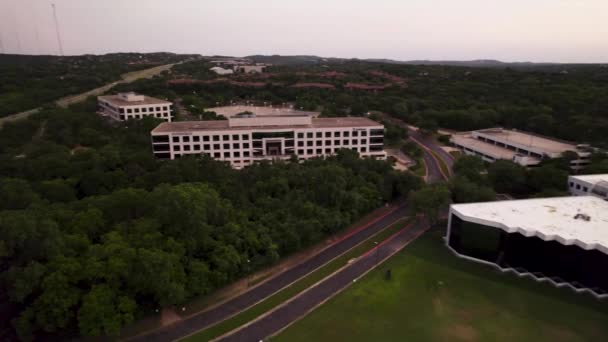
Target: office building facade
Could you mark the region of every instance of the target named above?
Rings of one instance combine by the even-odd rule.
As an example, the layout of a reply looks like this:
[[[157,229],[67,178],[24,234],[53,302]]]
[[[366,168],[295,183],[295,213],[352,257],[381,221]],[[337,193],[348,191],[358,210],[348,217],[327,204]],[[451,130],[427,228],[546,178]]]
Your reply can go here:
[[[381,159],[385,159],[384,144],[384,126],[370,119],[358,117],[336,118],[313,118],[307,115],[287,115],[285,116],[259,117],[235,117],[219,121],[181,122],[164,123],[155,128],[151,133],[153,152],[156,157],[162,159],[173,159],[188,155],[206,155],[215,159],[229,162],[235,168],[241,168],[262,160],[288,160],[295,156],[300,160],[333,155],[340,149],[348,149],[358,152],[360,156]]]
[[[115,95],[98,96],[98,114],[106,116],[118,121],[125,121],[133,119],[142,119],[143,117],[150,116],[170,122],[172,121],[173,115],[173,105],[171,102],[143,95],[128,92]]]

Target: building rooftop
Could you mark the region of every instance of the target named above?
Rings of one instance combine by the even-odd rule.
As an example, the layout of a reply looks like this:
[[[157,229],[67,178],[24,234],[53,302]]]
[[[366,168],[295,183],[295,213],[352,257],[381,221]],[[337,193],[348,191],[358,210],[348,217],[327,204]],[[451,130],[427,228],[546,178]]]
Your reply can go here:
[[[232,106],[224,106],[220,107],[206,108],[206,111],[212,111],[218,114],[218,115],[222,115],[228,118],[247,111],[255,114],[258,116],[268,116],[291,115],[303,115],[301,114],[309,115],[315,117],[319,116],[320,112],[306,111],[302,111],[289,108],[281,108],[266,106],[240,105],[234,105]]]
[[[310,119],[311,124],[292,124],[264,125],[256,124],[256,119],[264,118],[259,116],[256,118],[239,119],[242,120],[252,120],[252,125],[240,125],[236,127],[231,127],[228,120],[204,121],[196,121],[166,122],[162,123],[153,130],[152,133],[180,133],[201,131],[214,130],[239,130],[262,129],[283,129],[306,128],[327,128],[350,127],[381,127],[381,124],[367,118],[359,117],[323,118],[314,118]],[[279,116],[279,118],[289,119],[292,116]],[[280,121],[285,123],[285,120]]]
[[[592,175],[573,175],[569,176],[569,178],[573,179],[592,184],[597,184],[601,182],[608,182],[608,174],[596,174]]]
[[[518,200],[477,203],[459,204],[451,205],[451,212],[457,216],[467,221],[498,228],[511,233],[517,232],[529,237],[535,236],[547,241],[555,240],[565,245],[576,245],[587,250],[597,249],[608,255],[608,201],[592,196],[579,196],[577,197],[564,197]]]
[[[482,141],[474,138],[468,133],[461,133],[452,135],[452,141],[457,144],[461,146],[467,147],[473,150],[478,151],[496,159],[505,159],[512,160],[518,153],[512,150],[502,147],[488,143]]]
[[[531,148],[535,148],[550,153],[561,153],[567,151],[576,151],[577,149],[576,145],[574,144],[554,139],[552,139],[529,133],[515,130],[510,130],[499,128],[491,128],[475,131],[473,132],[493,137],[495,139],[513,143]]]
[[[168,104],[172,103],[171,102],[143,95],[143,101],[127,101],[119,95],[106,95],[104,96],[98,96],[98,98],[106,101],[110,103],[115,106],[123,106],[144,105]]]

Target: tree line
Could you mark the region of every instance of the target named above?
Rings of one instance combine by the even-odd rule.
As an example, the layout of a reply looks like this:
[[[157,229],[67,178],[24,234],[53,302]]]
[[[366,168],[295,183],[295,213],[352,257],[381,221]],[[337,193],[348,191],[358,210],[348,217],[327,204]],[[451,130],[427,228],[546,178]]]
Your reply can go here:
[[[346,227],[355,220],[386,202],[420,188],[423,182],[413,175],[394,171],[388,162],[359,158],[354,151],[344,150],[332,158],[311,160],[303,163],[261,163],[237,172],[224,163],[206,158],[189,158],[161,162],[154,159],[150,150],[149,130],[159,122],[151,118],[125,123],[111,123],[86,110],[95,103],[90,101],[72,108],[47,110],[22,121],[7,124],[0,132],[0,272],[3,321],[2,336],[8,340],[14,331],[23,340],[81,336],[115,335],[126,324],[160,307],[183,303],[195,296],[204,295]]]

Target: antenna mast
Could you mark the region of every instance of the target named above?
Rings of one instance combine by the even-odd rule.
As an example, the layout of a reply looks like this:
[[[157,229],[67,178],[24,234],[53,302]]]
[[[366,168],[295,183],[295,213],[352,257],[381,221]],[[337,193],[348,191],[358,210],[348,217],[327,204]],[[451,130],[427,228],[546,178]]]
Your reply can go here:
[[[60,55],[62,56],[64,55],[63,50],[61,38],[59,30],[58,22],[56,14],[55,4],[51,4],[53,10],[53,14],[56,32],[56,33],[58,44]]]

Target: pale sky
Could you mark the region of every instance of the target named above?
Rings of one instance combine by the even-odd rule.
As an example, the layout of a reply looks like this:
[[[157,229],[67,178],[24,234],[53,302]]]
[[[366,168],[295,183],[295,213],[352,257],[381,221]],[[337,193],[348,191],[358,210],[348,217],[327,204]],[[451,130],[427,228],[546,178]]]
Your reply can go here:
[[[0,0],[0,52],[31,54],[59,54],[50,4],[55,2],[64,51],[68,55],[91,53],[166,51],[180,53],[199,53],[204,55],[307,54],[329,57],[388,58],[403,60],[423,59],[442,60],[497,59],[505,61],[564,62],[608,62],[608,0],[282,0]]]

